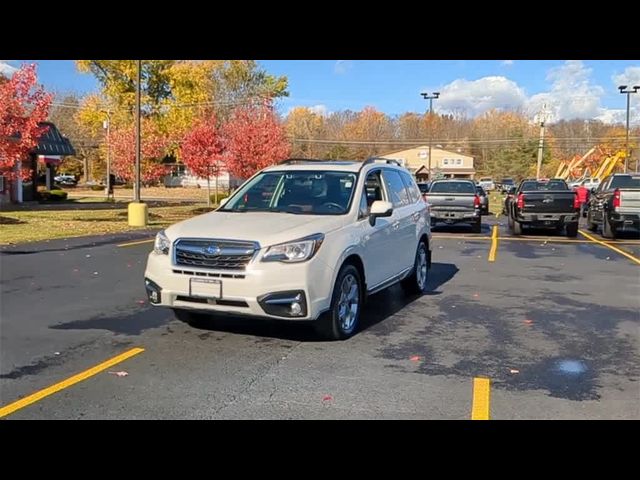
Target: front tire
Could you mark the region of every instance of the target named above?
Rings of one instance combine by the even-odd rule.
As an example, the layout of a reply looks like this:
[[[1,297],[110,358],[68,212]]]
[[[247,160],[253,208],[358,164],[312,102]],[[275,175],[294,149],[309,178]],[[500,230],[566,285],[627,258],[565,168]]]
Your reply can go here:
[[[517,236],[523,235],[522,234],[522,225],[520,222],[513,220],[513,234]]]
[[[578,231],[578,224],[576,223],[574,224],[570,224],[566,225],[566,236],[570,238],[574,238],[577,237]]]
[[[414,267],[411,274],[401,282],[401,286],[407,294],[414,295],[424,294],[426,291],[429,271],[428,250],[424,241],[421,241],[418,246],[414,262]]]
[[[603,214],[602,236],[605,238],[611,239],[615,239],[617,233],[615,227],[613,227],[610,223],[606,214]]]
[[[342,267],[337,277],[333,291],[330,310],[316,321],[316,328],[319,334],[325,338],[332,340],[343,340],[352,336],[356,331],[359,325],[360,315],[364,296],[362,279],[358,270],[354,265],[348,264]]]

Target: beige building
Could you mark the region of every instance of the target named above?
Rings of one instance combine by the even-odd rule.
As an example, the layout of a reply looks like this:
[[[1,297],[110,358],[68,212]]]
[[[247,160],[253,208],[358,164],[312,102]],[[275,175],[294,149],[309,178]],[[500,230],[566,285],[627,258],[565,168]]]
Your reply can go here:
[[[456,152],[451,151],[438,148],[432,148],[432,156],[431,167],[434,177],[439,173],[443,174],[445,178],[465,178],[474,179],[475,173],[473,157]],[[399,161],[414,174],[419,181],[427,181],[430,177],[428,170],[429,158],[429,150],[428,146],[421,146],[410,149],[394,152],[380,156],[383,158],[394,159]]]

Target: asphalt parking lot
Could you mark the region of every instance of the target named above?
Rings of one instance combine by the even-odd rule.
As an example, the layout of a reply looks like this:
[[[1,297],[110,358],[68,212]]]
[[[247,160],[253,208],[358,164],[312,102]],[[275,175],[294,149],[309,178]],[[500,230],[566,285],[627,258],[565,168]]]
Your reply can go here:
[[[170,311],[151,307],[146,300],[142,279],[147,254],[151,247],[147,235],[61,240],[0,248],[1,283],[0,330],[0,417],[8,419],[362,419],[640,419],[640,238],[630,233],[613,242],[583,230],[576,240],[538,230],[514,239],[507,230],[505,217],[485,217],[482,234],[471,234],[467,227],[434,228],[433,262],[427,295],[408,299],[397,286],[373,296],[363,313],[363,330],[345,342],[320,342],[308,326],[241,319],[214,320],[205,328],[193,328],[174,319]]]

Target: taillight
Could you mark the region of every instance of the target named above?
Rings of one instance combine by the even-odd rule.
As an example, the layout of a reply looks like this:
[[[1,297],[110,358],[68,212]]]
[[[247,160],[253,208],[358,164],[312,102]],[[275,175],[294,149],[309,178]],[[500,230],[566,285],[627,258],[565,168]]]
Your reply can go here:
[[[619,188],[614,191],[613,200],[613,208],[617,208],[621,206],[621,196]]]
[[[579,198],[577,192],[574,196],[574,209],[580,209],[580,203]]]
[[[477,195],[475,195],[474,198],[474,206],[475,208],[479,208],[480,204],[480,197]]]
[[[522,193],[520,193],[517,198],[517,206],[519,209],[523,209],[524,207],[524,194]]]

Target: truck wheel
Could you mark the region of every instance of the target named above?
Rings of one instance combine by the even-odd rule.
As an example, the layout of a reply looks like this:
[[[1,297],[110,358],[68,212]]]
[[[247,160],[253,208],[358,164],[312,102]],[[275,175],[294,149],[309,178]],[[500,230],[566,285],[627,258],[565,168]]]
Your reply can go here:
[[[606,214],[603,214],[602,236],[609,239],[614,239],[616,236],[616,229],[610,223]]]
[[[597,224],[592,222],[591,215],[591,214],[592,213],[588,212],[587,217],[587,229],[593,232],[595,232],[597,229]]]
[[[578,231],[578,224],[576,223],[574,224],[570,224],[566,225],[566,236],[570,238],[574,238],[577,237]]]
[[[405,292],[412,295],[419,294],[423,294],[426,290],[429,271],[428,250],[424,242],[422,240],[418,246],[414,263],[414,267],[412,273],[406,278],[402,280],[401,285]]]
[[[354,266],[350,264],[346,264],[341,269],[337,277],[333,291],[330,310],[321,316],[315,323],[316,330],[323,337],[332,340],[341,340],[346,339],[353,335],[358,328],[363,298],[363,294],[362,281],[358,269]]]
[[[181,321],[191,326],[196,328],[200,327],[204,325],[209,315],[202,313],[193,311],[185,309],[180,309],[174,308],[173,311],[176,318]]]
[[[476,222],[472,224],[472,233],[481,233],[481,218],[478,218]]]
[[[507,214],[507,220],[508,228],[510,231],[513,230],[513,220],[510,215]]]
[[[522,234],[522,225],[520,222],[513,220],[513,234],[517,236],[523,235]]]

